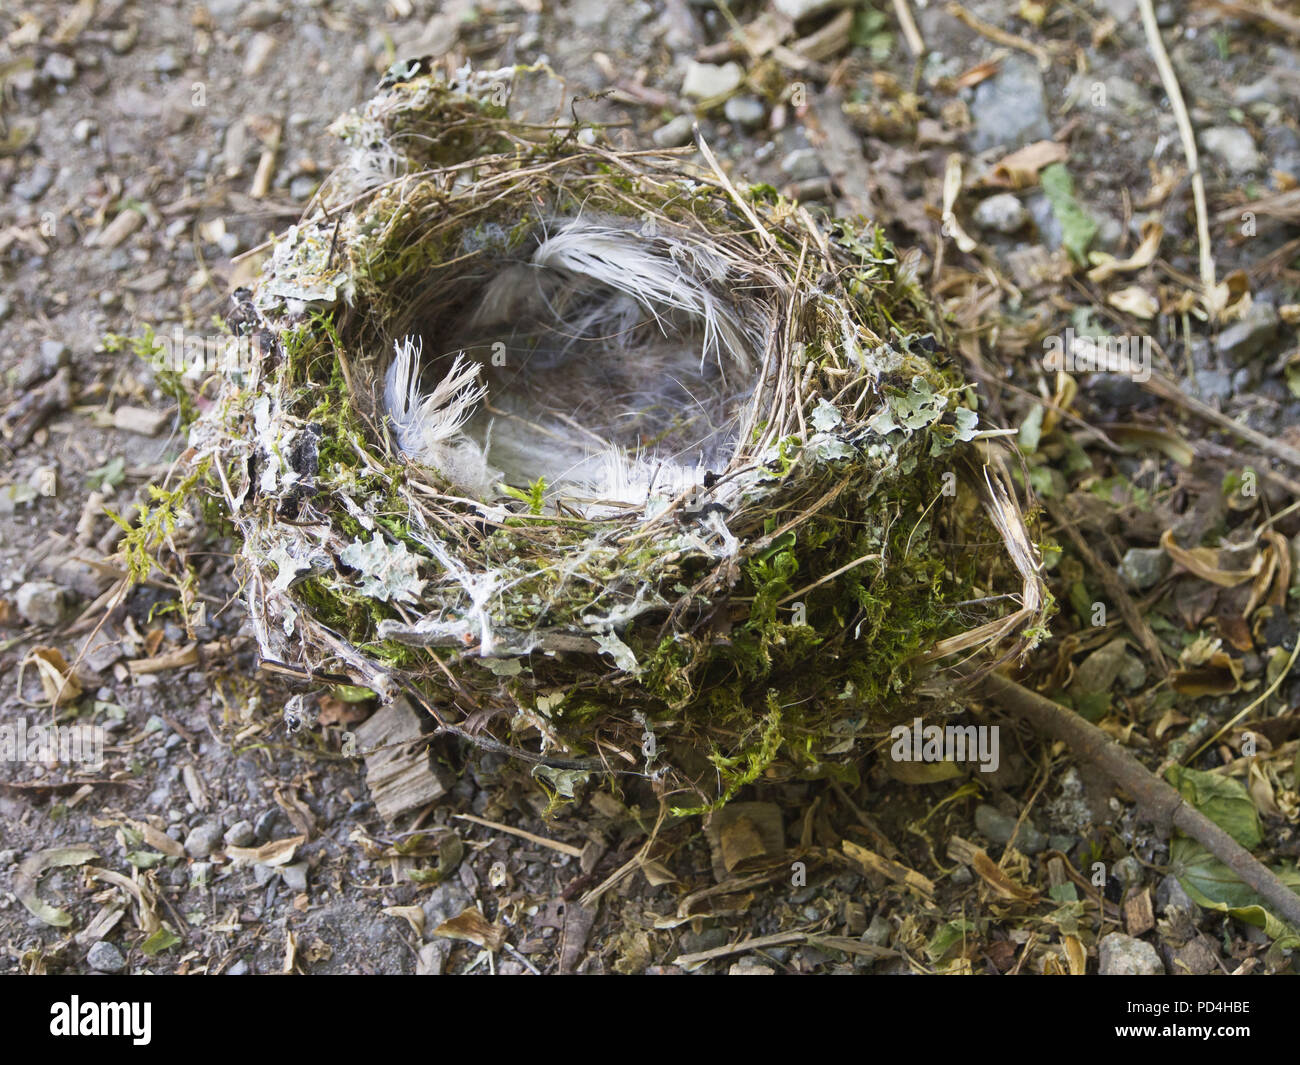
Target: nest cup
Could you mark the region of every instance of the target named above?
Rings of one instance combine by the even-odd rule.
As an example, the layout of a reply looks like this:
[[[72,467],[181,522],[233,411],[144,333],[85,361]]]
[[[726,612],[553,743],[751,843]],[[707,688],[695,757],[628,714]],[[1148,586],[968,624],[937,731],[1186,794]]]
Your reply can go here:
[[[244,375],[229,378],[190,436],[196,465],[234,528],[248,606],[262,657],[317,684],[345,682],[416,699],[445,731],[528,761],[547,788],[566,797],[585,773],[655,776],[685,809],[715,806],[758,777],[851,773],[860,753],[902,716],[951,705],[959,691],[945,667],[979,653],[1017,654],[1037,638],[1047,608],[1036,555],[993,439],[946,354],[941,326],[911,271],[875,225],[821,222],[768,187],[736,188],[701,144],[707,167],[690,167],[682,153],[615,152],[588,128],[527,123],[509,117],[510,70],[445,79],[414,64],[389,74],[372,101],[332,127],[353,150],[297,224],[277,240],[255,287],[238,293],[232,329],[252,337],[258,357]]]

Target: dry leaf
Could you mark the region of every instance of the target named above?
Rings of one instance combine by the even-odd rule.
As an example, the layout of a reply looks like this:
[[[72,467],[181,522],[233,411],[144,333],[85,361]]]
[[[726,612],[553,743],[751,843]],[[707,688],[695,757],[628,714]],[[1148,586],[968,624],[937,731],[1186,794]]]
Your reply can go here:
[[[98,853],[86,846],[67,846],[43,850],[32,855],[21,863],[13,881],[13,892],[31,913],[46,924],[56,927],[68,927],[72,922],[71,916],[66,912],[45,902],[37,893],[37,884],[42,873],[49,868],[79,865],[97,859]]]
[[[226,848],[226,853],[233,863],[259,864],[270,867],[276,867],[290,863],[296,852],[297,847],[306,841],[305,834],[292,837],[271,841],[257,848],[236,847],[232,846]]]
[[[505,931],[502,927],[489,922],[477,908],[470,907],[457,916],[442,923],[434,931],[434,935],[451,939],[467,941],[494,952],[499,951],[505,941]]]
[[[1174,540],[1172,530],[1167,530],[1161,535],[1160,545],[1174,561],[1196,576],[1222,587],[1233,587],[1254,579],[1264,566],[1263,553],[1257,553],[1248,570],[1229,570],[1221,568],[1219,564],[1220,552],[1216,549],[1200,547],[1188,549],[1180,547]]]
[[[1065,145],[1055,141],[1043,140],[1029,145],[1006,156],[995,165],[982,181],[986,186],[1003,187],[1013,189],[1021,189],[1037,184],[1040,170],[1052,164],[1065,161],[1068,156],[1068,151]]]

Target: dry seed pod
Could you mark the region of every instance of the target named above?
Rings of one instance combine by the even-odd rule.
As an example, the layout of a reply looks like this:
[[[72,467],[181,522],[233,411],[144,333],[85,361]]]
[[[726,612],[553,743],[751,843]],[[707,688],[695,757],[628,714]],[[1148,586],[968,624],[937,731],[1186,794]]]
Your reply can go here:
[[[217,490],[236,533],[250,612],[263,657],[305,674],[413,695],[448,731],[535,762],[537,775],[562,796],[589,771],[664,777],[684,808],[717,805],[760,774],[815,773],[851,759],[891,720],[952,702],[942,663],[983,651],[1016,654],[1035,640],[1047,609],[1036,553],[998,457],[943,350],[942,327],[918,284],[874,225],[823,225],[767,188],[738,189],[716,169],[691,168],[680,153],[616,152],[566,129],[511,121],[501,88],[517,71],[443,79],[415,68],[389,77],[374,100],[333,127],[354,149],[301,222],[277,240],[257,286],[239,300],[238,327],[261,353],[191,432],[197,467]]]

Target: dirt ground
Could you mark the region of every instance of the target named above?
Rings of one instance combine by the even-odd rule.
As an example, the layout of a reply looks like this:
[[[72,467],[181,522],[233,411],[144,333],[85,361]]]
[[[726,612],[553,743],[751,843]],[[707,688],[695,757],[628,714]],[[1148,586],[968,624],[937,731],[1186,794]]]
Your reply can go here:
[[[879,749],[863,754],[857,784],[781,780],[752,785],[713,827],[663,816],[654,792],[594,783],[554,812],[525,769],[440,739],[434,749],[450,792],[395,828],[381,818],[343,737],[372,707],[326,699],[304,727],[285,718],[290,682],[258,667],[223,541],[194,528],[206,622],[192,640],[175,618],[176,590],[160,571],[108,606],[123,577],[119,526],[186,449],[177,400],[113,335],[219,333],[231,290],[255,277],[259,245],[295,220],[341,151],[325,127],[367,97],[395,59],[432,55],[448,69],[546,62],[576,112],[620,146],[687,144],[693,118],[733,178],[769,182],[827,213],[868,214],[918,259],[990,419],[1019,430],[1059,610],[1048,639],[1018,675],[1098,723],[1156,771],[1179,759],[1254,829],[1251,851],[1289,877],[1296,873],[1300,680],[1293,673],[1300,566],[1300,389],[1298,237],[1300,24],[1230,16],[1208,2],[1155,7],[1200,149],[1213,262],[1226,310],[1214,324],[1194,304],[1202,257],[1185,146],[1133,0],[910,3],[926,55],[914,59],[892,4],[691,0],[459,0],[14,3],[0,20],[0,723],[90,722],[107,732],[106,764],[92,772],[52,760],[0,762],[0,967],[11,972],[323,973],[786,972],[1287,972],[1295,938],[1247,919],[1250,897],[1214,894],[1206,857],[1156,832],[1098,771],[989,706],[972,703],[961,720],[1002,727],[999,770],[910,778]],[[1163,392],[1119,373],[1055,374],[1043,365],[1044,340],[1068,329],[1150,337]],[[717,834],[737,816],[777,829],[765,862],[725,869]],[[1043,143],[1059,146],[1073,194],[1039,176],[1044,164],[1008,155]],[[944,168],[957,152],[965,169],[953,220],[944,220]],[[48,686],[70,671],[81,694],[51,709]],[[1089,250],[1129,265],[1098,277]],[[700,102],[692,78],[723,90]]]

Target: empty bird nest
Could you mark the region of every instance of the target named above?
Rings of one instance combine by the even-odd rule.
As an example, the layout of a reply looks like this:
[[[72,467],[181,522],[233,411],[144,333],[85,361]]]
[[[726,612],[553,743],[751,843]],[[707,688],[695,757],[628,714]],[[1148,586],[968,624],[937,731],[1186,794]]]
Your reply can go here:
[[[582,773],[632,773],[660,778],[687,808],[716,805],[756,778],[847,769],[885,726],[923,705],[953,705],[945,665],[1018,653],[1038,637],[1047,607],[1038,561],[993,437],[944,351],[943,332],[915,277],[876,226],[821,223],[768,187],[736,187],[701,143],[706,168],[690,167],[683,152],[613,151],[597,129],[522,123],[509,118],[510,70],[443,78],[415,66],[390,74],[369,104],[335,123],[351,156],[324,184],[303,220],[277,239],[255,287],[239,293],[231,328],[250,337],[256,357],[243,373],[229,374],[190,434],[196,483],[210,485],[237,540],[244,592],[262,657],[320,685],[343,682],[417,700],[446,731],[530,761],[548,788],[567,796]]]

